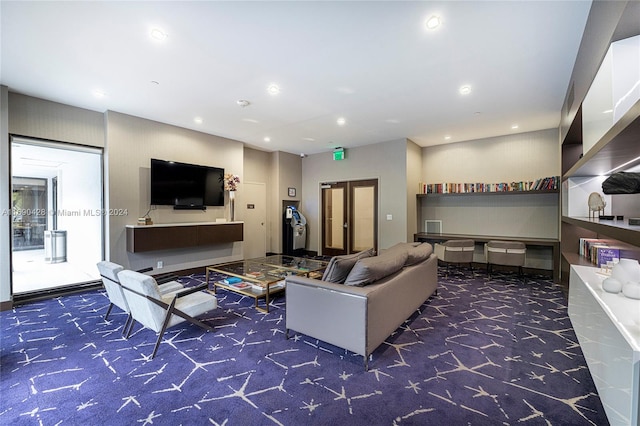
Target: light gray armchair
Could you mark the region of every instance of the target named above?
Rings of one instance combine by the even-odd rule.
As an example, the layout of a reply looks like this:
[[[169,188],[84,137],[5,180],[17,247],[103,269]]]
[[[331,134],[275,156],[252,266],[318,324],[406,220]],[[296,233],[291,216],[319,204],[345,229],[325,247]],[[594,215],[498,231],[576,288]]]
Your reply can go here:
[[[195,318],[217,307],[217,301],[214,295],[201,291],[209,287],[206,283],[196,287],[190,288],[162,295],[154,278],[134,271],[125,270],[118,273],[118,277],[124,291],[125,297],[133,319],[148,328],[156,332],[158,336],[155,346],[150,358],[154,359],[166,329],[183,322],[187,321],[209,331],[213,331],[212,327]]]
[[[129,328],[133,326],[130,310],[126,300],[117,274],[125,269],[121,265],[107,261],[102,261],[97,263],[97,267],[110,302],[105,317],[106,321],[114,305],[123,311],[128,314],[125,324],[122,331],[122,335],[128,335]],[[177,291],[184,288],[183,285],[175,281],[170,281],[159,286],[160,293],[164,294]]]

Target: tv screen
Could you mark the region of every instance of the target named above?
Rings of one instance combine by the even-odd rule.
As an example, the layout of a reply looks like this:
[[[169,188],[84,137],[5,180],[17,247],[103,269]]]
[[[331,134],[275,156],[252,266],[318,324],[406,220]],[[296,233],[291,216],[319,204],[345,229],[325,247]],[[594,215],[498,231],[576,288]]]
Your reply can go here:
[[[171,205],[177,208],[204,208],[204,206],[224,206],[224,188],[223,183],[224,169],[155,159],[151,159],[151,196],[150,205]]]

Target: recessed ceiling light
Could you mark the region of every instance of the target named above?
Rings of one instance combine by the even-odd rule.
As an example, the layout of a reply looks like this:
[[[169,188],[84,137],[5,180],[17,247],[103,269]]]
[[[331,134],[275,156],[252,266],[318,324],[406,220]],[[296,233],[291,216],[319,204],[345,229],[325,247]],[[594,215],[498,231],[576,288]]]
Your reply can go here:
[[[438,28],[439,27],[441,23],[441,19],[440,17],[436,15],[432,15],[425,21],[425,25],[426,29],[430,30],[434,30]]]
[[[511,130],[512,129],[514,130],[519,128],[519,125],[518,124],[514,124],[511,126]]]
[[[255,119],[249,118],[243,118],[242,121],[243,121],[256,124],[257,123],[259,123],[259,121]]]
[[[276,84],[271,83],[267,88],[267,92],[272,95],[276,95],[280,93],[280,87]]]
[[[237,105],[244,108],[250,105],[250,102],[246,100],[242,99],[236,101]]]
[[[97,98],[103,98],[105,95],[106,94],[102,91],[97,89],[93,91],[93,95]]]
[[[195,117],[193,120],[194,122],[198,124],[202,124],[203,123],[203,119],[200,117]]]
[[[345,118],[341,117],[337,119],[336,123],[340,126],[344,126],[346,123],[346,122]]]
[[[451,138],[451,136],[449,135],[445,135],[444,138],[446,140],[450,140]]]
[[[459,88],[459,93],[463,95],[467,95],[471,93],[471,86],[469,85],[464,85]]]
[[[304,138],[303,139],[303,140],[311,142],[315,141],[315,139],[310,137],[306,137]]]
[[[156,40],[161,41],[165,40],[168,36],[165,32],[158,28],[152,28],[149,34],[152,39]]]
[[[604,114],[608,114],[613,112],[613,109],[606,109],[608,110],[604,110],[603,113]]]
[[[263,140],[268,143],[271,142],[271,138],[267,136],[263,138]]]

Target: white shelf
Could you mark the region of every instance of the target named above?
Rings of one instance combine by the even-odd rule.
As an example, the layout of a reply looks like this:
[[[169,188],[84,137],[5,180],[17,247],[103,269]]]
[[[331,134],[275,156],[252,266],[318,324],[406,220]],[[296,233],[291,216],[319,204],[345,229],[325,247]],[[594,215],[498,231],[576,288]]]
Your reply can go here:
[[[635,425],[639,423],[640,367],[640,300],[627,298],[622,293],[614,294],[605,292],[602,288],[602,282],[606,277],[598,273],[599,269],[594,267],[571,265],[569,292],[569,315],[609,421],[613,425]]]

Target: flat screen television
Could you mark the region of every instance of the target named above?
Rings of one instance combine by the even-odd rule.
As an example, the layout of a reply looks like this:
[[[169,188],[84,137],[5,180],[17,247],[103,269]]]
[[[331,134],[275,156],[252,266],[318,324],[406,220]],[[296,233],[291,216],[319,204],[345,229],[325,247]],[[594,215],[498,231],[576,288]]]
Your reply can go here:
[[[206,209],[206,206],[224,206],[224,168],[219,168],[155,159],[151,159],[150,191],[151,195],[150,205],[170,205],[177,209]]]

